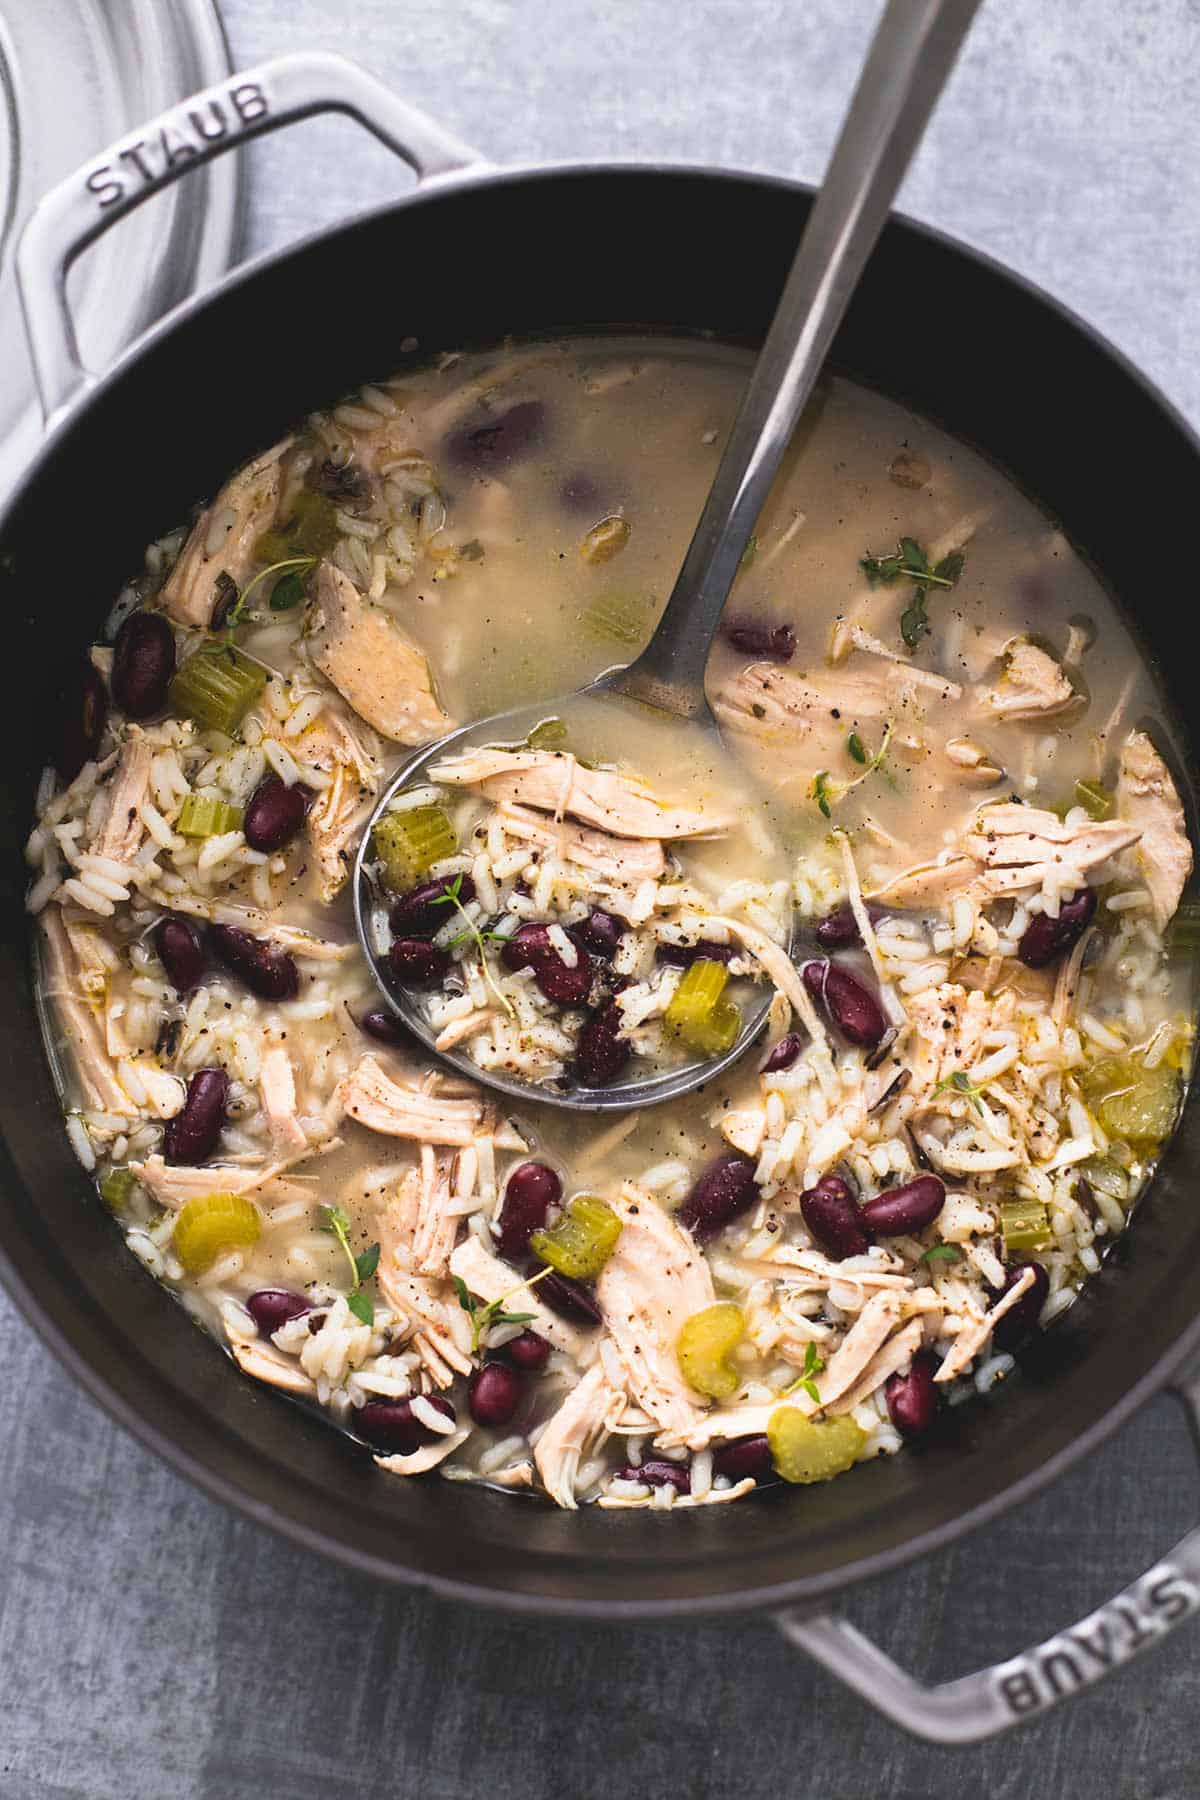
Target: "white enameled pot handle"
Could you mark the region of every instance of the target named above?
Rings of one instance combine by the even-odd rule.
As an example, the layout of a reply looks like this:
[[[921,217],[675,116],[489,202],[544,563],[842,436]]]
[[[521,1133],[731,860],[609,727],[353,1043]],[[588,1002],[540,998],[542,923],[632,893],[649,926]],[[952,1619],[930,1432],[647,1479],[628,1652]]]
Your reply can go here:
[[[240,72],[177,104],[117,142],[49,192],[34,210],[22,234],[16,257],[17,276],[36,380],[47,421],[94,378],[81,361],[65,290],[67,272],[78,255],[113,224],[185,173],[255,137],[317,114],[339,111],[352,117],[398,154],[423,181],[483,163],[479,154],[353,62],[334,54],[297,52]]]
[[[1113,1598],[1066,1629],[1014,1657],[943,1684],[928,1686],[915,1680],[844,1617],[794,1610],[777,1613],[775,1622],[790,1642],[809,1654],[891,1720],[917,1737],[944,1744],[968,1744],[994,1736],[1043,1712],[1103,1678],[1164,1637],[1200,1607],[1200,1527],[1189,1532],[1164,1559]],[[1194,1434],[1200,1441],[1200,1368],[1177,1380],[1173,1390],[1185,1406]]]

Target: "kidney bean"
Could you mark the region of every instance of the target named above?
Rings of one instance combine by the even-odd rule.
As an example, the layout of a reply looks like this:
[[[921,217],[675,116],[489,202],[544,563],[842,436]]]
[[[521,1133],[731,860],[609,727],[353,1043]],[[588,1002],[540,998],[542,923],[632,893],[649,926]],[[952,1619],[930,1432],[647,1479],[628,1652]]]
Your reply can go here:
[[[397,898],[390,909],[389,920],[393,936],[405,938],[431,937],[457,915],[454,907],[447,897],[448,879],[442,879],[422,884]],[[459,879],[457,897],[464,907],[475,898],[475,883],[465,872]]]
[[[1044,913],[1033,918],[1022,935],[1018,948],[1019,959],[1027,966],[1036,969],[1044,968],[1058,960],[1076,944],[1095,914],[1097,901],[1096,891],[1086,885],[1061,904],[1057,920]]]
[[[312,1304],[302,1296],[286,1290],[264,1289],[251,1294],[245,1304],[255,1321],[260,1337],[267,1338],[285,1324],[312,1311]]]
[[[862,941],[857,921],[849,902],[842,902],[821,919],[815,927],[815,936],[823,948],[833,950],[860,946]],[[867,916],[873,924],[885,915],[885,909],[871,903],[866,903]]]
[[[274,1001],[282,1001],[295,997],[299,987],[299,973],[293,957],[271,939],[261,938],[241,928],[222,924],[211,924],[208,931],[209,943],[222,964],[258,997]]]
[[[885,1385],[885,1398],[890,1419],[898,1431],[907,1439],[923,1434],[932,1423],[937,1409],[938,1395],[934,1380],[936,1361],[928,1353],[922,1352],[914,1356],[909,1373],[892,1375]]]
[[[385,1007],[377,1007],[369,1010],[359,1017],[358,1024],[360,1029],[377,1041],[394,1048],[413,1046],[417,1041],[396,1013]]]
[[[607,961],[615,954],[625,927],[624,922],[614,915],[600,908],[594,908],[585,921],[569,928],[570,935],[579,946],[589,953]]]
[[[500,957],[505,966],[514,972],[529,968],[536,968],[538,961],[553,952],[546,924],[528,923],[519,927],[505,943],[500,951]]]
[[[114,700],[131,718],[142,720],[164,709],[168,685],[176,667],[176,642],[169,621],[160,613],[138,610],[128,615],[120,626],[115,641],[111,683]]]
[[[1013,1264],[1007,1275],[1003,1292],[1009,1292],[1027,1268],[1031,1268],[1035,1274],[1033,1284],[997,1324],[993,1336],[995,1345],[1002,1350],[1010,1350],[1016,1347],[1037,1328],[1038,1322],[1049,1293],[1049,1276],[1044,1266],[1035,1262]]]
[[[753,1204],[757,1195],[754,1179],[754,1162],[739,1151],[730,1151],[715,1158],[700,1175],[678,1212],[678,1220],[702,1241],[714,1235]]]
[[[517,1166],[509,1175],[501,1201],[497,1222],[496,1242],[501,1255],[512,1262],[528,1253],[530,1235],[536,1230],[544,1228],[551,1208],[561,1199],[562,1182],[552,1167],[537,1161],[527,1161]]]
[[[664,1459],[650,1459],[637,1466],[630,1464],[616,1471],[615,1479],[657,1488],[671,1486],[680,1494],[689,1494],[691,1489],[690,1468],[682,1463],[676,1463]]]
[[[796,639],[792,627],[785,623],[773,625],[767,620],[742,617],[724,621],[720,633],[733,648],[749,656],[784,663],[790,662],[796,650]]]
[[[524,1330],[505,1344],[499,1354],[523,1372],[531,1373],[540,1371],[549,1359],[551,1347],[548,1341],[532,1330]]]
[[[870,1248],[871,1238],[862,1221],[862,1216],[847,1181],[836,1175],[830,1174],[823,1177],[810,1189],[800,1195],[800,1209],[806,1224],[822,1250],[835,1261],[863,1254]]]
[[[446,442],[447,459],[454,467],[488,475],[501,470],[539,446],[544,435],[545,407],[540,400],[517,402],[502,413],[491,415],[488,422],[464,426],[452,433]]]
[[[867,986],[843,966],[825,959],[813,959],[803,965],[801,972],[805,984],[813,998],[823,1009],[842,1036],[851,1044],[870,1049],[875,1048],[887,1034],[888,1023],[878,1000]]]
[[[53,759],[60,776],[68,783],[73,781],[87,762],[95,760],[108,715],[108,699],[103,681],[91,662],[77,658],[60,671],[54,694],[50,702],[54,745]]]
[[[586,956],[582,954],[574,967],[569,967],[550,941],[548,926],[532,923],[519,927],[501,950],[501,959],[512,971],[531,968],[538,986],[546,997],[558,1005],[577,1006],[586,1003],[592,984],[592,970]]]
[[[169,980],[178,995],[185,996],[195,988],[203,974],[207,958],[203,936],[197,922],[179,915],[166,915],[157,921],[152,931],[152,942]]]
[[[589,1290],[573,1278],[554,1272],[542,1276],[534,1291],[551,1311],[568,1320],[590,1326],[603,1324],[603,1314]]]
[[[216,1149],[226,1117],[229,1083],[227,1073],[221,1068],[207,1068],[197,1072],[189,1080],[183,1109],[164,1126],[162,1145],[164,1158],[168,1163],[193,1165],[205,1162]]]
[[[467,1389],[468,1408],[476,1424],[487,1427],[500,1427],[510,1422],[517,1410],[524,1395],[524,1382],[517,1370],[501,1362],[489,1362],[471,1376]]]
[[[575,1065],[579,1080],[586,1087],[600,1087],[609,1084],[621,1073],[632,1055],[632,1047],[628,1039],[619,1035],[623,1016],[615,1001],[609,1001],[594,1012],[579,1031],[575,1048]]]
[[[713,1453],[713,1474],[737,1481],[750,1477],[760,1481],[773,1475],[773,1462],[767,1437],[762,1433],[735,1439],[716,1448]]]
[[[724,964],[732,960],[737,953],[735,946],[699,939],[695,944],[687,945],[660,943],[657,949],[658,960],[673,966],[688,967],[697,960],[707,960]]]
[[[766,1073],[786,1070],[794,1064],[804,1048],[805,1039],[801,1033],[793,1032],[786,1034],[774,1045],[763,1066],[762,1072]]]
[[[288,787],[277,774],[268,774],[254,790],[245,808],[243,830],[247,844],[255,851],[270,854],[283,848],[301,828],[314,795],[310,789],[298,782]]]
[[[869,1229],[883,1236],[910,1235],[924,1229],[939,1215],[945,1200],[945,1185],[937,1175],[923,1174],[870,1200],[860,1210],[860,1217]]]
[[[396,938],[389,947],[388,960],[391,973],[399,985],[407,989],[421,989],[433,987],[443,981],[451,966],[451,958],[447,952],[420,938]]]
[[[438,1436],[414,1416],[409,1400],[371,1400],[354,1412],[355,1429],[374,1447],[385,1452],[409,1455]],[[434,1409],[451,1422],[456,1422],[456,1414],[452,1405],[440,1395],[427,1395],[427,1400]]]

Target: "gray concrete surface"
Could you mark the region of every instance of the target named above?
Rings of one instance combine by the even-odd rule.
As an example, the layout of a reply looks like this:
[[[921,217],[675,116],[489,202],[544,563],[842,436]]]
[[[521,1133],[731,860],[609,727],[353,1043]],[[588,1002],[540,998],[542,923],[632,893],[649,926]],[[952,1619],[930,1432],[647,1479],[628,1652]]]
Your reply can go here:
[[[8,1306],[0,1301],[7,1370],[0,1406],[0,1800],[357,1800],[377,1796],[546,1800],[740,1800],[750,1792],[818,1800],[1042,1800],[1183,1800],[1200,1793],[1200,1625],[1191,1628],[1090,1696],[998,1744],[961,1753],[914,1745],[790,1653],[763,1621],[621,1631],[513,1621],[372,1588],[220,1511],[159,1466],[79,1395]],[[1200,423],[1200,151],[1195,94],[1200,67],[1200,0],[990,0],[904,196],[905,208],[985,248],[1041,282],[1105,330]],[[526,0],[225,0],[238,62],[305,45],[348,50],[499,159],[603,153],[733,163],[817,177],[877,6],[870,0],[640,1]],[[1196,1517],[1198,1482],[1182,1423],[1163,1400],[1043,1498],[963,1545],[853,1597],[851,1615],[919,1673],[942,1678],[1048,1632],[1148,1566]],[[250,243],[259,249],[397,188],[395,165],[347,125],[313,125],[255,153]]]

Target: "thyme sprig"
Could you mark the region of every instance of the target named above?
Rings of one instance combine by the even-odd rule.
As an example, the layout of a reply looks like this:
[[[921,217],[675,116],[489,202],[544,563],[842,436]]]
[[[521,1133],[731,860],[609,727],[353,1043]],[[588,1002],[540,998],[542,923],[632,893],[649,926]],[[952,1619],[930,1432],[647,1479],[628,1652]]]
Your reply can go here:
[[[847,750],[852,759],[861,766],[861,774],[848,781],[835,779],[825,770],[815,775],[810,787],[810,795],[826,819],[831,817],[832,808],[883,765],[889,748],[894,725],[889,721],[886,725],[879,747],[873,754],[869,754],[857,732],[850,732],[846,744]]]
[[[461,871],[430,904],[437,906],[452,904],[464,922],[464,929],[450,940],[447,947],[453,949],[469,941],[473,943],[478,955],[484,980],[510,1020],[515,1020],[515,1010],[511,1002],[498,985],[486,952],[487,942],[506,942],[505,934],[490,930],[483,932],[466,911],[461,899],[463,877]]]
[[[900,618],[900,636],[908,649],[915,650],[930,628],[927,609],[929,587],[953,588],[961,575],[965,560],[962,551],[951,552],[932,567],[927,554],[916,538],[901,537],[896,553],[884,557],[866,556],[860,559],[860,566],[873,587],[877,582],[887,585],[903,577],[915,583],[915,592]]]
[[[380,1246],[376,1241],[356,1257],[349,1244],[351,1220],[340,1207],[324,1204],[318,1207],[319,1229],[335,1237],[345,1255],[351,1270],[353,1286],[347,1297],[348,1308],[363,1324],[371,1325],[374,1321],[374,1308],[371,1299],[363,1290],[363,1284],[373,1276],[377,1268],[380,1254]]]

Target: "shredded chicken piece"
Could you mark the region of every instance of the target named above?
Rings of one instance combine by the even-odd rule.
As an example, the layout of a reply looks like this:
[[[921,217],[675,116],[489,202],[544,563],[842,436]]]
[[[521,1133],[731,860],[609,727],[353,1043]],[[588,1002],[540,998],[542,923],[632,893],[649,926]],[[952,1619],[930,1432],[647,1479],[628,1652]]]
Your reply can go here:
[[[1018,640],[1007,648],[1006,666],[996,686],[980,690],[978,698],[984,710],[996,717],[1017,721],[1051,716],[1069,706],[1075,698],[1075,690],[1059,663],[1046,651],[1028,640]]]
[[[864,653],[885,659],[905,669],[907,682],[912,686],[926,688],[942,699],[959,699],[963,691],[961,685],[933,671],[922,668],[912,663],[909,656],[893,649],[858,625],[849,627],[851,641],[855,648]]]
[[[331,774],[330,784],[317,795],[306,813],[305,828],[315,856],[321,880],[321,899],[329,904],[340,891],[348,877],[351,855],[380,784],[382,772],[380,761],[364,739],[369,735],[372,746],[378,747],[378,739],[363,726],[356,733],[332,706],[326,709],[300,739],[295,748],[301,759]]]
[[[387,739],[409,745],[423,744],[452,730],[455,722],[439,706],[433,693],[428,662],[382,610],[366,603],[352,582],[333,563],[322,562],[317,577],[314,628],[307,642],[309,657],[360,717]]]
[[[53,1004],[53,1020],[80,1082],[87,1107],[126,1115],[136,1112],[107,1053],[101,1015],[84,996],[75,955],[58,907],[49,907],[41,914],[45,995]]]
[[[894,1292],[885,1291],[872,1294],[817,1382],[821,1408],[830,1408],[862,1379],[869,1364],[890,1334],[901,1316],[901,1301]],[[806,1409],[804,1402],[807,1397],[801,1389],[796,1396],[789,1396],[789,1403],[800,1405],[802,1410],[812,1410],[811,1399]]]
[[[563,860],[573,862],[599,876],[618,882],[634,882],[660,879],[665,871],[665,858],[661,841],[657,839],[623,839],[563,820],[551,820],[526,808],[511,803],[498,808],[498,814],[508,835],[552,850]]]
[[[872,1356],[858,1379],[830,1404],[828,1411],[834,1414],[849,1412],[876,1391],[892,1375],[906,1368],[922,1342],[924,1328],[920,1319],[915,1319],[905,1325]]]
[[[1032,1267],[1026,1267],[1017,1281],[983,1317],[966,1325],[957,1335],[934,1377],[936,1383],[949,1383],[964,1371],[991,1336],[997,1323],[1024,1295],[1036,1279]]]
[[[678,1335],[686,1319],[714,1303],[712,1277],[707,1263],[690,1238],[645,1190],[626,1182],[611,1203],[622,1222],[622,1232],[597,1281],[597,1297],[633,1398],[646,1414],[674,1438],[686,1442],[701,1422],[701,1403],[681,1372],[676,1351]]]
[[[453,1098],[402,1085],[393,1079],[373,1056],[367,1054],[335,1090],[336,1105],[362,1125],[381,1134],[436,1145],[465,1147],[481,1136],[493,1136],[497,1148],[525,1149],[524,1140],[510,1127],[496,1125],[492,1110],[477,1093],[468,1098]]]
[[[470,1427],[461,1427],[451,1433],[444,1435],[406,1455],[397,1453],[387,1456],[376,1456],[375,1461],[377,1466],[397,1475],[412,1476],[425,1473],[436,1467],[456,1451],[470,1437]]]
[[[893,665],[867,671],[811,672],[803,676],[787,672],[771,662],[747,665],[721,681],[711,695],[713,709],[723,730],[733,735],[738,751],[768,784],[777,787],[809,779],[817,770],[829,766],[843,748],[848,730],[855,729],[877,736],[902,707],[903,671]]]
[[[565,1509],[576,1510],[575,1483],[581,1461],[608,1428],[615,1411],[624,1403],[624,1395],[611,1384],[603,1362],[596,1362],[567,1396],[541,1432],[534,1453],[536,1467],[549,1497]]]
[[[787,951],[756,927],[739,918],[713,915],[712,924],[724,927],[759,963],[769,978],[790,1004],[794,1012],[807,1029],[814,1044],[824,1045],[827,1036],[825,1027],[803,982]]]
[[[210,625],[219,595],[219,577],[225,573],[240,589],[255,562],[254,549],[259,537],[274,523],[281,492],[281,459],[294,440],[287,438],[237,472],[195,522],[163,587],[162,598],[166,610],[177,623],[206,630]]]
[[[450,1259],[450,1273],[463,1281],[469,1292],[488,1303],[514,1295],[513,1309],[534,1314],[529,1327],[568,1355],[580,1360],[595,1340],[594,1332],[573,1326],[548,1308],[539,1298],[537,1286],[524,1287],[518,1271],[487,1250],[477,1237],[470,1233],[455,1249]]]
[[[1156,925],[1161,932],[1171,920],[1194,864],[1181,801],[1169,771],[1147,734],[1136,730],[1128,735],[1122,748],[1116,800],[1118,814],[1141,833],[1136,854],[1151,896]]]
[[[157,1060],[151,1057],[138,1057],[134,1063],[137,1078],[145,1091],[149,1109],[157,1118],[165,1120],[174,1117],[181,1111],[186,1099],[185,1085],[179,1077],[162,1069]]]
[[[263,1051],[260,1060],[259,1081],[260,1097],[273,1145],[281,1155],[303,1151],[307,1146],[307,1139],[297,1114],[295,1082],[293,1066],[287,1051],[281,1046],[272,1046]]]
[[[272,1345],[248,1340],[243,1342],[231,1341],[229,1346],[231,1354],[244,1373],[292,1395],[315,1399],[317,1391],[315,1383],[291,1357],[286,1356]]]
[[[261,1188],[290,1166],[281,1160],[268,1165],[244,1166],[215,1164],[197,1166],[168,1164],[160,1154],[156,1153],[143,1162],[131,1164],[134,1175],[161,1205],[178,1210],[191,1198],[214,1193],[244,1195]]]
[[[153,754],[147,740],[140,733],[131,737],[122,745],[109,789],[109,806],[103,825],[91,848],[91,854],[125,864],[130,863],[141,844],[145,829],[139,810],[147,797]]]
[[[711,836],[729,828],[735,822],[730,816],[672,806],[656,798],[644,784],[616,771],[586,768],[570,753],[538,750],[513,752],[484,748],[458,752],[430,766],[429,778],[449,785],[478,787],[493,803],[527,805],[558,818],[569,816],[618,838],[659,840],[696,836]]]
[[[1066,823],[1053,813],[1016,802],[999,802],[980,808],[972,826],[964,833],[959,850],[946,858],[914,866],[875,889],[868,897],[895,906],[946,905],[957,893],[986,902],[1001,896],[1040,889],[1053,889],[1055,897],[1085,884],[1088,873],[1139,839],[1140,827],[1121,819]]]

